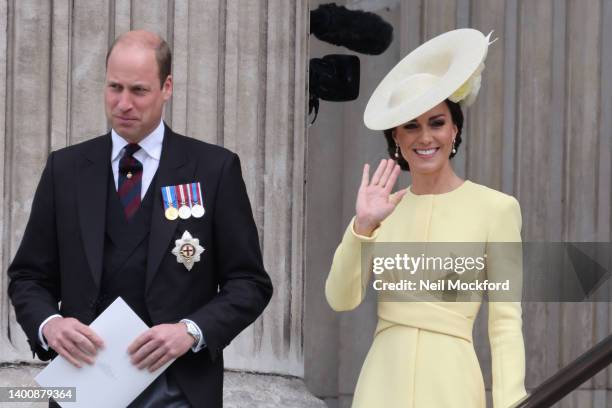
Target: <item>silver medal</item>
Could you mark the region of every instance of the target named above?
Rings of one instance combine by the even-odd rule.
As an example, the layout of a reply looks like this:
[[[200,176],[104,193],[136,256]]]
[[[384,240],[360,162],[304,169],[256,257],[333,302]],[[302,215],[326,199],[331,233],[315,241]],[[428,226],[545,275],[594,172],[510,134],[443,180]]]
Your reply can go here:
[[[178,214],[181,219],[187,219],[191,217],[191,210],[187,203],[187,199],[188,195],[186,193],[185,189],[188,188],[186,185],[178,185],[177,188],[180,199],[180,205],[178,209]]]
[[[182,205],[178,210],[178,214],[181,219],[187,219],[191,217],[192,213],[191,209],[187,206],[186,205]]]
[[[199,204],[195,204],[191,209],[191,215],[196,218],[200,218],[204,216],[205,212],[205,210],[203,206]]]

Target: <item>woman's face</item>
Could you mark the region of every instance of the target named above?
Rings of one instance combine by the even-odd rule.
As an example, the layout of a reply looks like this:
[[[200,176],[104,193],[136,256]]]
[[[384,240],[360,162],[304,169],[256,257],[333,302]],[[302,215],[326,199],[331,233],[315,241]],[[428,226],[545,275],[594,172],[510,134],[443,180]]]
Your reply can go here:
[[[453,141],[458,130],[452,119],[447,103],[443,102],[435,107],[413,120],[395,128],[393,134],[394,139],[399,146],[402,156],[406,159],[413,174],[429,174],[438,172],[444,167],[448,165]]]

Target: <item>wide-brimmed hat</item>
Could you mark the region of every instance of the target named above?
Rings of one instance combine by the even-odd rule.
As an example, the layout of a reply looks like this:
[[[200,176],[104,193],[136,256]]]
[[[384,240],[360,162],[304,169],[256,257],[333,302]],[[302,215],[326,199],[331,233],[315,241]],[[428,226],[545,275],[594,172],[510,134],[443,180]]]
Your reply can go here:
[[[448,98],[454,102],[458,102],[464,107],[469,106],[475,99],[480,87],[480,77],[484,64],[491,34],[487,36],[475,29],[457,29],[437,36],[418,47],[400,61],[385,77],[377,87],[369,100],[364,113],[364,124],[372,130],[383,130],[390,129],[410,121],[431,109]]]

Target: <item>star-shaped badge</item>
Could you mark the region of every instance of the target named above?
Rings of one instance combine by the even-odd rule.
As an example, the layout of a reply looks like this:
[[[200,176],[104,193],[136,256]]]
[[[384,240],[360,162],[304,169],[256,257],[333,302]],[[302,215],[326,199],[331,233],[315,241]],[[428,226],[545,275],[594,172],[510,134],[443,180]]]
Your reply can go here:
[[[189,232],[186,229],[180,239],[175,240],[175,246],[172,250],[172,254],[177,257],[177,263],[182,263],[190,271],[194,265],[194,263],[200,261],[200,255],[206,250],[201,246],[199,244],[199,239],[193,238]]]

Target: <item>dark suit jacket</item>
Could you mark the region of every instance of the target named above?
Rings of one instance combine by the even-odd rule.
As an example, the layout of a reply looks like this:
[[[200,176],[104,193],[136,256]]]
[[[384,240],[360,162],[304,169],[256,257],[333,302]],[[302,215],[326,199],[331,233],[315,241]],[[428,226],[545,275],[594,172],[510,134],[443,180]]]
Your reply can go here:
[[[272,295],[272,285],[263,265],[257,232],[237,156],[226,149],[173,133],[167,126],[155,185],[151,184],[155,194],[149,242],[145,294],[147,309],[154,324],[178,321],[185,317],[196,322],[203,331],[207,347],[198,353],[188,352],[173,363],[169,370],[191,403],[196,407],[221,406],[223,373],[222,349],[237,335],[260,315]],[[15,309],[17,319],[26,334],[32,350],[44,361],[56,356],[53,351],[45,351],[38,343],[38,329],[43,320],[53,314],[74,317],[86,325],[94,321],[102,269],[106,206],[111,148],[110,133],[51,153],[36,192],[30,216],[21,245],[8,271],[10,279],[8,291]],[[171,221],[165,218],[160,187],[200,181],[206,212],[203,218]],[[190,272],[170,252],[186,229],[206,250]]]

